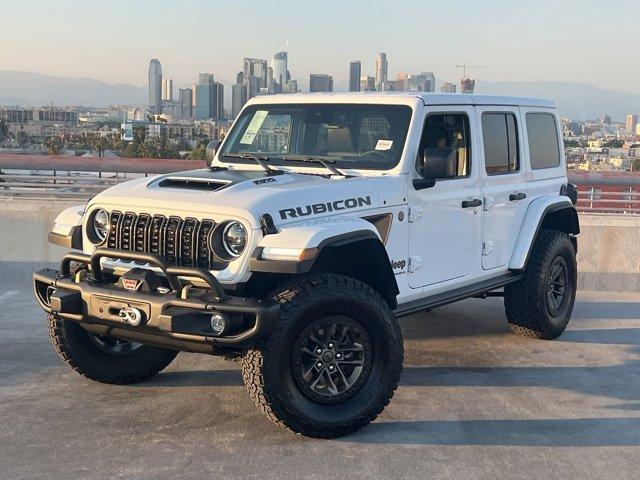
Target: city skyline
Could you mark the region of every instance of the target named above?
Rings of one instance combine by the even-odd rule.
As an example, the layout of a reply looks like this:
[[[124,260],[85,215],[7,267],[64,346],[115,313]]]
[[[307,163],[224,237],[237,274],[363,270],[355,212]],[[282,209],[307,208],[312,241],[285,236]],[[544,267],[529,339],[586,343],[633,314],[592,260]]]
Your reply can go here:
[[[0,41],[13,47],[0,51],[0,69],[37,72],[48,75],[95,78],[108,83],[127,83],[139,86],[146,85],[146,72],[138,67],[152,58],[159,58],[176,87],[192,83],[192,72],[215,71],[217,80],[233,84],[238,68],[236,59],[248,56],[270,59],[274,52],[287,51],[290,63],[296,66],[294,78],[308,78],[311,73],[324,73],[343,83],[348,77],[349,61],[361,59],[363,74],[375,74],[375,52],[386,52],[389,60],[388,77],[394,79],[399,72],[433,71],[441,81],[458,83],[461,74],[454,65],[466,62],[490,67],[471,75],[486,81],[581,81],[619,91],[640,93],[640,85],[631,81],[639,73],[640,67],[634,64],[633,23],[620,21],[620,11],[631,17],[640,13],[638,2],[614,0],[604,8],[594,0],[561,3],[524,1],[514,5],[502,0],[492,0],[482,5],[484,22],[478,22],[470,3],[453,5],[431,2],[418,5],[401,2],[390,9],[380,2],[344,4],[329,0],[325,7],[312,15],[293,9],[249,1],[241,14],[235,6],[185,1],[183,9],[197,13],[178,23],[173,16],[157,14],[173,4],[164,1],[127,3],[116,1],[102,7],[88,6],[74,0],[62,0],[54,5],[30,1],[8,4],[4,9]],[[29,19],[31,34],[25,37],[20,30],[25,18]],[[49,35],[50,18],[57,18],[56,35]],[[421,28],[406,28],[422,17]],[[598,33],[607,24],[612,26],[604,37]],[[229,20],[215,22],[216,29],[210,27],[210,18]],[[150,13],[154,22],[145,21]],[[544,31],[533,26],[545,25]],[[545,3],[554,8],[540,8]],[[54,15],[61,10],[66,16]]]

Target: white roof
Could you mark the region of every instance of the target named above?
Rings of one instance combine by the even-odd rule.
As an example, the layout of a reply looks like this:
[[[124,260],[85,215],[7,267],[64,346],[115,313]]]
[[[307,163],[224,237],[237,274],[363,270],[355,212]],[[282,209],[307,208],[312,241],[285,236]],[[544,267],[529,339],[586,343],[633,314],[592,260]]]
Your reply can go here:
[[[420,100],[426,105],[501,105],[555,108],[557,104],[553,100],[508,96],[447,93],[413,92],[323,92],[319,93],[284,94],[259,96],[251,99],[249,103],[265,104],[296,103],[359,103],[412,104]]]

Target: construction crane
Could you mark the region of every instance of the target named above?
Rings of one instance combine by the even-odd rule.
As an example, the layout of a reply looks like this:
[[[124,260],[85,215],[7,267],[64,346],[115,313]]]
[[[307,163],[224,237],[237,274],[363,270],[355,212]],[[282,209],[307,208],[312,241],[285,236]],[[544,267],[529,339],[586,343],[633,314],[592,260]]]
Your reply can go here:
[[[475,65],[470,65],[465,63],[461,65],[455,65],[455,68],[462,68],[463,70],[463,79],[469,78],[467,76],[467,69],[470,68],[488,68],[487,66]]]

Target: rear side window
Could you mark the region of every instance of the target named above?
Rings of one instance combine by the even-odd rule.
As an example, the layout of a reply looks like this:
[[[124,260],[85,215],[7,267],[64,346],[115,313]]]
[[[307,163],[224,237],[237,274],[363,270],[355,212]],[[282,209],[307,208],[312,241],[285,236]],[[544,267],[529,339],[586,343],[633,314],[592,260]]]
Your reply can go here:
[[[544,113],[526,113],[526,124],[528,136],[528,142],[532,169],[536,170],[541,169],[559,167],[560,163],[560,156],[559,145],[556,121],[553,115]]]
[[[483,137],[485,158],[485,167],[488,175],[496,175],[517,172],[520,165],[518,149],[517,131],[517,127],[515,115],[508,113],[483,113],[482,118]]]

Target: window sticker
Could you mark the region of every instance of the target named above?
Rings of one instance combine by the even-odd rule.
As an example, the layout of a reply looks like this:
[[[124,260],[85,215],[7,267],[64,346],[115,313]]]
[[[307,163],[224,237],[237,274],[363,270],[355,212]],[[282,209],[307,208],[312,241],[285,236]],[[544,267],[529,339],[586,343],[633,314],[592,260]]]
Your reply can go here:
[[[376,144],[375,149],[376,150],[386,151],[391,149],[393,144],[393,140],[387,140],[379,139]]]
[[[268,111],[262,110],[258,110],[254,115],[242,138],[240,142],[242,144],[249,145],[253,144],[254,141],[260,128],[268,114]]]

